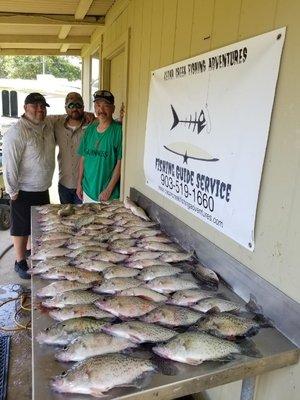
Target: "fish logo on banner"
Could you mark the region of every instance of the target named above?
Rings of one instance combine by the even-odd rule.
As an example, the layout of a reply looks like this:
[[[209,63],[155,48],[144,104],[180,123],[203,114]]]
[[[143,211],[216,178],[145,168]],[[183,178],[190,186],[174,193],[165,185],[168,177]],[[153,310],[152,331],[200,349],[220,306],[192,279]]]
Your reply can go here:
[[[187,125],[187,129],[192,130],[192,133],[196,133],[198,135],[201,133],[205,133],[209,134],[211,129],[210,118],[209,114],[208,109],[202,109],[199,113],[195,112],[195,117],[193,118],[191,113],[189,118],[184,119],[180,119],[175,109],[171,103],[171,108],[173,119],[173,123],[170,129],[171,132],[175,128],[180,124]],[[191,159],[199,161],[205,161],[209,162],[214,161],[218,161],[219,159],[212,156],[204,150],[196,146],[189,143],[181,142],[174,142],[166,146],[164,144],[164,148],[172,153],[183,157],[183,164],[188,162],[188,159]],[[181,152],[184,147],[185,151]]]

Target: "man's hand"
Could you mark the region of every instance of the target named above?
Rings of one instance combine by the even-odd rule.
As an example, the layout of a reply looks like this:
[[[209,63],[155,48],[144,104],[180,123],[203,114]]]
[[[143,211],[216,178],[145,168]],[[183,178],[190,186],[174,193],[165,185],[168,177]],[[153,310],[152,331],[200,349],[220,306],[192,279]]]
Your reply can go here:
[[[93,122],[95,119],[95,115],[93,113],[89,112],[84,112],[84,122],[85,124],[89,124]]]
[[[105,190],[100,193],[99,198],[100,201],[108,201],[111,195],[111,191],[112,192],[110,189],[106,188]]]
[[[76,194],[80,200],[83,200],[83,192],[81,184],[77,184],[76,193]]]
[[[12,196],[10,196],[12,201],[15,201],[18,197],[18,193]]]

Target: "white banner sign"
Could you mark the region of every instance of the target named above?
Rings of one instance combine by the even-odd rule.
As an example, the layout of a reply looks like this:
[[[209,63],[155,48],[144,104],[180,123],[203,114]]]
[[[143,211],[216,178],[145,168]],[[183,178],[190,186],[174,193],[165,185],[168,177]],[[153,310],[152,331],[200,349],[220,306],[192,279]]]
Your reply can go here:
[[[285,27],[157,70],[152,73],[149,98],[144,160],[144,167],[147,185],[247,248],[253,251],[255,218],[260,183],[281,54],[285,36]]]

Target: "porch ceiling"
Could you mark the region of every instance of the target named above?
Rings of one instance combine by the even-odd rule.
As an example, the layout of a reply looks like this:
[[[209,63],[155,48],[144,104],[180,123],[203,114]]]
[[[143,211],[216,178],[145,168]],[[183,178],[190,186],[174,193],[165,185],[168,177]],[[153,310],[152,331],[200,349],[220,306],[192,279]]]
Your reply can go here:
[[[46,55],[80,55],[84,46],[88,46],[91,42],[91,38],[93,34],[99,34],[104,27],[105,17],[108,11],[114,2],[114,0],[27,0],[1,0],[0,5],[0,55],[21,55],[25,54]]]

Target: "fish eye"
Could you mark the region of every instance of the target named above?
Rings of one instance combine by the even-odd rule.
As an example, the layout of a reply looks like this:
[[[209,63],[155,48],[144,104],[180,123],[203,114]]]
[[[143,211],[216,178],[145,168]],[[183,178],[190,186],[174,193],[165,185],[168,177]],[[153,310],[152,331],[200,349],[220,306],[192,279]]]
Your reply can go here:
[[[63,348],[63,350],[67,350],[68,348],[68,346],[66,344]]]
[[[63,371],[61,374],[61,377],[65,377],[67,375],[67,371]]]
[[[50,330],[50,327],[47,327],[45,330],[46,332]]]

